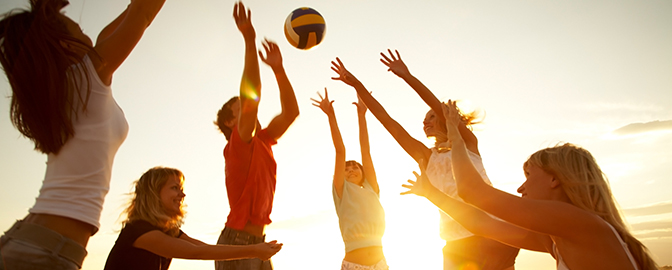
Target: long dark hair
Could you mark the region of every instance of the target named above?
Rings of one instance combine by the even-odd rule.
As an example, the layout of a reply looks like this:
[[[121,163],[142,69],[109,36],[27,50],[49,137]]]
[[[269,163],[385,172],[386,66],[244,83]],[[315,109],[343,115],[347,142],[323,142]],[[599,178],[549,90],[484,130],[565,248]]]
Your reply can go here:
[[[60,10],[69,3],[63,0],[30,0],[31,10],[16,9],[2,15],[0,22],[0,62],[12,89],[10,116],[13,125],[26,137],[34,142],[36,150],[47,154],[52,153],[57,154],[66,141],[74,135],[73,118],[81,107],[85,111],[90,91],[86,65],[82,65],[82,56],[77,51],[93,51],[92,47],[73,37],[60,17]],[[68,49],[65,44],[75,49]]]

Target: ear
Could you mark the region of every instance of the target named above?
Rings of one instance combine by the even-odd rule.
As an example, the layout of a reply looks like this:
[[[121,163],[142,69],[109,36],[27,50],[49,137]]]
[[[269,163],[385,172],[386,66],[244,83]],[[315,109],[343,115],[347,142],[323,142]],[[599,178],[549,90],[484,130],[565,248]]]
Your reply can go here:
[[[237,120],[236,118],[233,118],[229,120],[224,122],[225,126],[226,126],[232,129],[235,125]]]
[[[551,188],[554,189],[561,186],[560,180],[555,177],[556,176],[551,176],[550,182],[549,183]]]

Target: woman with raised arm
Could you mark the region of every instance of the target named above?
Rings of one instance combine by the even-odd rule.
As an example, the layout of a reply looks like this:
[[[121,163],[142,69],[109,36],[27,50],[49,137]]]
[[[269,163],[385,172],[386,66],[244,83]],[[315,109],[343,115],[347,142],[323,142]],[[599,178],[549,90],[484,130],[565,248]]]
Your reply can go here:
[[[335,166],[333,180],[333,198],[339,220],[339,225],[344,243],[346,253],[341,266],[341,270],[384,270],[389,269],[382,250],[382,239],[385,228],[385,220],[384,211],[379,200],[379,188],[370,152],[368,132],[365,116],[367,109],[361,99],[353,103],[357,108],[362,165],[353,160],[346,161],[346,152],[337,122],[332,104],[334,100],[329,100],[326,87],[324,97],[318,92],[320,100],[312,99],[313,105],[319,108],[327,115],[335,150]]]
[[[630,233],[620,215],[604,174],[591,154],[587,150],[568,143],[540,150],[530,156],[523,166],[526,180],[518,190],[523,197],[514,196],[483,183],[480,175],[469,159],[466,144],[459,134],[458,127],[462,121],[454,102],[450,102],[445,111],[449,137],[453,146],[453,157],[452,162],[459,193],[465,202],[447,196],[430,184],[421,163],[422,176],[418,176],[418,182],[409,180],[410,185],[403,185],[410,190],[402,194],[412,193],[425,197],[474,233],[517,247],[540,252],[550,253],[557,261],[557,270],[621,269],[626,270],[658,270],[657,266],[645,246]],[[489,215],[493,215],[503,220],[495,219]]]
[[[339,76],[331,79],[340,80],[354,88],[372,113],[382,124],[408,154],[419,163],[421,159],[427,161],[429,179],[445,193],[457,198],[457,190],[452,175],[450,163],[451,156],[450,145],[447,140],[443,115],[434,113],[441,108],[441,102],[421,83],[411,75],[400,57],[388,57],[381,53],[383,63],[389,66],[391,71],[404,77],[430,107],[423,122],[423,129],[427,137],[435,137],[435,147],[429,148],[419,141],[410,136],[406,130],[392,118],[357,78],[352,75],[338,58],[336,63],[332,61],[333,69]],[[514,269],[515,259],[519,250],[486,238],[472,234],[447,215],[441,213],[441,220],[440,227],[441,237],[447,242],[443,250],[444,260],[444,270],[459,269],[469,266],[490,270]],[[460,134],[467,143],[471,160],[478,168],[483,177],[484,183],[490,184],[484,169],[478,149],[477,140],[469,126],[476,120],[474,116],[467,115],[464,122],[459,126]]]
[[[47,168],[41,189],[34,205],[24,219],[16,222],[0,239],[0,269],[80,269],[83,263],[89,238],[97,232],[104,199],[108,191],[114,156],[127,135],[128,127],[124,114],[113,98],[110,86],[113,74],[129,55],[166,0],[133,0],[123,12],[100,32],[94,45],[78,24],[60,12],[69,2],[65,0],[30,0],[30,10],[13,10],[3,15],[0,21],[0,60],[12,89],[10,116],[15,127],[35,144],[35,149],[47,155]]]
[[[259,258],[263,260],[267,260],[281,249],[282,245],[274,241],[252,245],[210,245],[190,237],[180,229],[185,212],[183,208],[183,200],[186,195],[183,191],[184,174],[177,169],[162,167],[153,167],[146,172],[135,183],[133,198],[125,211],[126,217],[120,234],[107,259],[104,270],[121,270],[168,269],[173,258],[208,260],[227,260],[247,258]]]

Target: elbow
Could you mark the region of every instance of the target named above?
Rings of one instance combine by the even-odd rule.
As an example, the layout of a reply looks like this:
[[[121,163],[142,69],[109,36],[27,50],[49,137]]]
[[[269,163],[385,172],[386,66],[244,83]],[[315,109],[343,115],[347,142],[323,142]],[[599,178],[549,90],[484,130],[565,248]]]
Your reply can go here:
[[[477,196],[474,195],[473,189],[465,185],[458,185],[457,195],[465,202],[471,204],[473,204]]]

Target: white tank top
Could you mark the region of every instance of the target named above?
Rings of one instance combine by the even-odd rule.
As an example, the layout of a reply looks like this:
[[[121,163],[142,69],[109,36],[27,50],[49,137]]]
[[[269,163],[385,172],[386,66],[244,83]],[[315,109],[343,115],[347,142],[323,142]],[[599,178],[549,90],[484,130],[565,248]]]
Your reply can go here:
[[[431,148],[432,153],[430,156],[426,171],[429,181],[437,188],[446,194],[460,201],[464,201],[458,196],[456,183],[453,177],[451,162],[451,151],[444,152],[440,152],[435,148]],[[474,235],[456,221],[441,211],[439,211],[440,215],[440,235],[443,240],[450,241],[464,238]],[[470,151],[467,151],[471,160],[478,172],[482,175],[484,180],[487,184],[492,185],[486,174],[481,157],[477,154]]]
[[[624,249],[627,255],[635,270],[639,270],[639,268],[634,258],[627,245],[622,239],[621,237],[616,230],[612,225],[605,221],[605,222],[611,229],[612,230],[619,241],[621,245]],[[553,249],[557,259],[557,270],[570,270],[569,268],[564,261],[558,251],[556,245],[555,247],[555,243],[553,243]]]
[[[63,146],[58,154],[48,154],[47,166],[44,180],[35,204],[29,211],[30,213],[49,214],[72,218],[92,225],[98,228],[104,199],[109,189],[112,167],[115,154],[128,133],[128,125],[123,112],[113,98],[110,86],[106,86],[100,79],[88,55],[81,61],[87,68],[91,91],[88,101],[87,110],[78,109],[77,116],[72,119],[75,133]],[[87,85],[84,76],[80,85]]]

